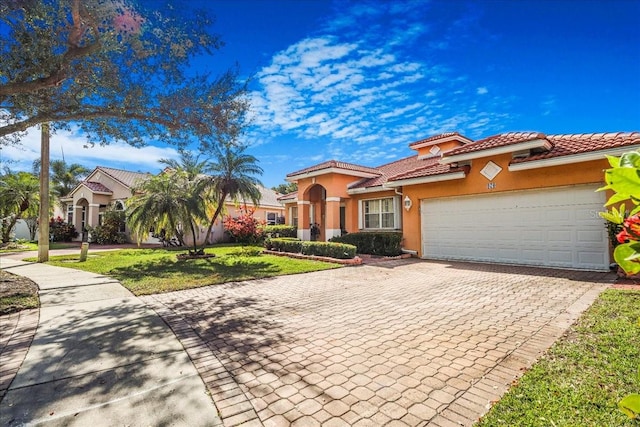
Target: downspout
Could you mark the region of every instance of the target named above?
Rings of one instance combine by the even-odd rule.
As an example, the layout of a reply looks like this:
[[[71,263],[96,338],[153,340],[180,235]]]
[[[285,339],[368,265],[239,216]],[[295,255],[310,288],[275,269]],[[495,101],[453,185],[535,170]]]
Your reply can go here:
[[[418,252],[415,250],[410,250],[405,248],[401,248],[402,253],[417,257],[418,256]],[[402,200],[403,193],[400,191],[398,191],[398,187],[393,187],[394,191],[395,194],[401,196],[401,202]]]

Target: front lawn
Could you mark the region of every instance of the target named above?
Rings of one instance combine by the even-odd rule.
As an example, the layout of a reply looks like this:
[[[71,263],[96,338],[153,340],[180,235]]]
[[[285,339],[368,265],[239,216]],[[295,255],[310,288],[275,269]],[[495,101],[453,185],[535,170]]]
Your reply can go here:
[[[640,366],[640,291],[606,290],[596,301],[538,363],[521,378],[517,385],[506,394],[476,426],[480,427],[499,426],[582,426],[615,427],[639,425],[631,420],[618,409],[617,402],[629,393],[640,393],[640,382],[638,378]]]
[[[305,260],[261,254],[262,247],[243,247],[236,245],[221,245],[206,249],[206,253],[213,253],[217,256],[213,258],[177,261],[176,254],[186,252],[169,249],[128,249],[100,252],[90,252],[87,261],[82,263],[78,261],[79,254],[50,257],[49,264],[64,267],[74,268],[110,276],[117,279],[136,295],[143,295],[187,289],[216,284],[323,270],[341,267],[336,264],[317,261]]]
[[[38,242],[33,242],[19,241],[17,242],[11,242],[4,244],[0,245],[0,253],[22,252],[27,251],[38,251]],[[48,245],[50,250],[71,248],[75,247],[79,247],[79,245],[74,243],[66,242],[52,242]]]

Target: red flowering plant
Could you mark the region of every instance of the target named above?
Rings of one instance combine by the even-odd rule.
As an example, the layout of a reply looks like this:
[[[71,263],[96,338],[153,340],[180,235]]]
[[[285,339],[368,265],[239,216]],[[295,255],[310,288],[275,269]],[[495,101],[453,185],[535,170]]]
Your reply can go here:
[[[256,209],[250,209],[245,206],[241,208],[241,215],[238,217],[227,217],[224,221],[224,227],[226,231],[234,241],[245,244],[259,242],[264,236],[264,229],[263,231],[264,222],[260,221],[253,217]]]

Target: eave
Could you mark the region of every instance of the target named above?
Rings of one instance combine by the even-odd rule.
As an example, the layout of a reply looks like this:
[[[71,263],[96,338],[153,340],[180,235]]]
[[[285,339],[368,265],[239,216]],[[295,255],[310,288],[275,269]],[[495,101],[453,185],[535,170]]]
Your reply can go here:
[[[299,174],[295,175],[290,175],[285,178],[286,181],[291,182],[295,182],[301,179],[309,178],[314,177],[331,174],[338,174],[357,177],[364,178],[374,178],[380,176],[380,174],[369,173],[367,172],[341,168],[333,167],[328,168]]]
[[[421,184],[437,182],[447,181],[451,180],[462,179],[466,177],[466,171],[459,171],[450,173],[434,175],[429,176],[412,178],[389,181],[383,186],[391,189],[403,186],[417,185]]]
[[[475,151],[458,154],[454,154],[449,156],[444,156],[440,161],[441,164],[448,164],[480,158],[521,151],[541,148],[549,151],[553,146],[547,139],[537,139],[529,141],[492,148],[482,149]]]
[[[578,163],[597,160],[604,160],[606,155],[618,156],[624,153],[637,148],[637,146],[626,146],[615,148],[571,155],[561,156],[544,159],[521,162],[511,164],[507,167],[509,171],[518,171],[549,167]]]

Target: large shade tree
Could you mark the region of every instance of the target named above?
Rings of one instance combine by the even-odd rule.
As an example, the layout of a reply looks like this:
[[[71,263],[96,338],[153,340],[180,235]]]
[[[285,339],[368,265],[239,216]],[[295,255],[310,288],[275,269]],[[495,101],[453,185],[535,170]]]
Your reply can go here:
[[[256,207],[259,203],[261,196],[259,175],[263,173],[256,157],[244,153],[246,147],[232,144],[222,144],[222,146],[212,148],[213,158],[207,168],[207,173],[209,174],[207,187],[209,192],[210,198],[214,203],[208,205],[216,208],[209,210],[214,212],[210,217],[209,225],[206,234],[208,240],[216,221],[223,212],[228,197],[235,202],[250,200]]]
[[[189,67],[192,59],[210,55],[221,46],[220,37],[210,32],[212,21],[204,11],[190,11],[189,2],[182,2],[178,8],[155,1],[101,0],[3,0],[0,4],[0,145],[18,143],[26,130],[35,125],[49,123],[52,131],[72,128],[83,133],[89,142],[106,144],[114,140],[124,141],[135,146],[143,145],[150,139],[172,143],[184,144],[196,140],[206,145],[232,139],[242,127],[247,105],[245,95],[246,85],[238,83],[236,68],[224,71],[215,76],[193,73]]]

